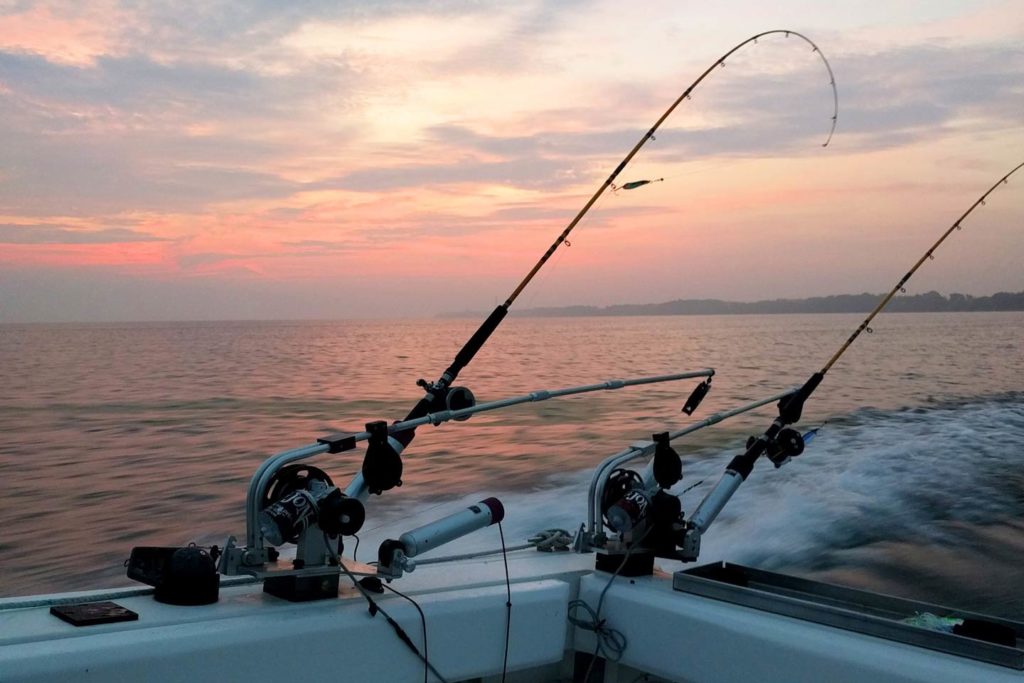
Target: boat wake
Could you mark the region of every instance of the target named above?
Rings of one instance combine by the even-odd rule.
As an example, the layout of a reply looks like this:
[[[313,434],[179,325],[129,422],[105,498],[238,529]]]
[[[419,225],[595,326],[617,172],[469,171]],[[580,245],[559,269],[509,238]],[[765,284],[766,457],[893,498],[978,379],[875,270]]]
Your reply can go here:
[[[865,408],[828,421],[802,455],[778,472],[762,461],[703,540],[700,563],[723,560],[833,580],[851,585],[1016,617],[1024,613],[1024,590],[1014,578],[1024,547],[1024,525],[1019,520],[1024,494],[1024,475],[1019,466],[1019,447],[1024,441],[1024,392],[1015,392],[970,400],[889,411]],[[551,476],[531,491],[486,491],[500,496],[509,512],[505,522],[506,537],[517,540],[557,525],[574,532],[582,520],[590,470]],[[742,440],[726,448],[685,450],[685,439],[677,445],[684,459],[684,480],[674,489],[676,493],[703,479],[703,483],[682,496],[684,510],[690,513],[719,476],[730,459],[742,450]],[[408,503],[384,513],[383,523],[363,533],[365,548],[374,548],[381,539],[476,501],[477,493],[430,506],[410,519]],[[470,537],[451,552],[475,551],[496,545],[497,534]],[[663,569],[675,570],[679,563],[666,562]]]

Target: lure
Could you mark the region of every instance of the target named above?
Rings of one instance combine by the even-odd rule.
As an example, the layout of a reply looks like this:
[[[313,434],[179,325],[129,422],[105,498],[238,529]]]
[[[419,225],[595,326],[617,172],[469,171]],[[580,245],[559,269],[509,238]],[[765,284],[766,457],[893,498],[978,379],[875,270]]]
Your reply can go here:
[[[652,183],[663,182],[666,178],[659,178],[657,179],[631,181],[619,186],[612,184],[611,189],[615,192],[619,190],[632,190]]]
[[[908,617],[901,620],[902,623],[929,630],[950,633],[954,633],[955,628],[962,625],[964,620],[960,618],[950,617],[943,617],[927,612],[915,612],[914,616]]]

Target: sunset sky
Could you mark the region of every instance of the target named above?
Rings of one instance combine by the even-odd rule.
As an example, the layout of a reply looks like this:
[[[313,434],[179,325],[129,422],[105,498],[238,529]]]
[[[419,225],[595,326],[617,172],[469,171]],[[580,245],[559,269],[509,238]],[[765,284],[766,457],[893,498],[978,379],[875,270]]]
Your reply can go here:
[[[679,298],[757,299],[885,291],[973,200],[1024,157],[1024,1],[923,0],[659,2],[316,2],[0,2],[0,322],[414,316],[490,308],[505,297],[640,136],[695,77],[731,46],[759,31],[786,27],[809,35],[831,61],[840,94],[835,139],[823,149],[833,110],[827,72],[809,46],[792,37],[772,36],[746,48],[708,78],[619,179],[667,178],[665,182],[605,196],[519,301],[517,307],[655,302]],[[1024,171],[990,200],[911,283],[910,294],[931,290],[977,294],[1024,290]]]

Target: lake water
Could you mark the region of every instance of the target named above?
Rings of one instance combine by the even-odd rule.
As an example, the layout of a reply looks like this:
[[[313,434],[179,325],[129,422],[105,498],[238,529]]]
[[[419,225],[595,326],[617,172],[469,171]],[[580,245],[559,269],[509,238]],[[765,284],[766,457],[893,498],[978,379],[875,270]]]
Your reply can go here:
[[[327,431],[360,429],[367,420],[401,418],[421,395],[416,378],[435,379],[478,323],[471,320],[260,322],[0,325],[0,596],[127,584],[122,563],[134,545],[214,544],[244,533],[243,503],[248,479],[261,461],[275,452],[311,442]],[[1024,521],[1024,352],[1024,313],[883,314],[838,364],[809,403],[802,425],[827,423],[804,455],[779,471],[762,461],[705,538],[701,561],[728,560],[1005,616],[1024,617]],[[692,419],[678,412],[694,380],[527,405],[435,428],[421,428],[405,459],[404,485],[369,501],[363,553],[372,554],[379,539],[456,509],[483,495],[498,495],[508,510],[506,533],[518,539],[554,525],[574,530],[584,518],[588,468],[634,441],[801,383],[828,359],[862,315],[508,319],[459,380],[483,400],[607,379],[659,374],[710,366],[717,369],[712,392]],[[678,441],[687,484],[707,480],[682,499],[690,512],[749,434],[765,428],[773,415],[767,408]],[[360,451],[315,459],[341,484],[358,469]]]

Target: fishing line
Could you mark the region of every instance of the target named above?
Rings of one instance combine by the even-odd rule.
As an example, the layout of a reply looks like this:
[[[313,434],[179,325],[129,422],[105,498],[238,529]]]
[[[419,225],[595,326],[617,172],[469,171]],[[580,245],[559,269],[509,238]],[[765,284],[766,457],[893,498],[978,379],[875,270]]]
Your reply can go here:
[[[681,497],[693,489],[699,486],[704,483],[705,479],[702,479],[690,485],[684,489],[684,490],[677,494],[675,494],[676,498]]]
[[[496,307],[458,352],[453,361],[435,382],[421,380],[416,383],[426,391],[405,419],[414,419],[443,408],[453,395],[451,384],[476,355],[504,319],[513,303],[563,243],[568,244],[567,238],[597,201],[615,182],[618,177],[664,122],[684,100],[689,99],[694,90],[716,69],[724,66],[728,58],[745,46],[763,37],[777,34],[796,37],[808,44],[821,60],[827,72],[833,95],[833,112],[828,136],[822,146],[828,146],[837,125],[838,113],[838,94],[832,69],[827,59],[815,43],[797,31],[779,29],[759,33],[739,43],[716,60],[677,98],[620,162],[514,289],[504,303]],[[352,494],[381,493],[401,484],[402,464],[400,453],[412,442],[416,431],[411,429],[398,434],[387,434],[368,447],[358,481],[349,486]]]

